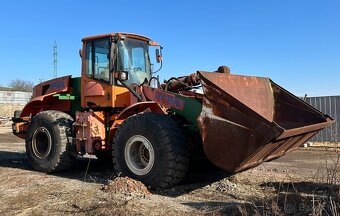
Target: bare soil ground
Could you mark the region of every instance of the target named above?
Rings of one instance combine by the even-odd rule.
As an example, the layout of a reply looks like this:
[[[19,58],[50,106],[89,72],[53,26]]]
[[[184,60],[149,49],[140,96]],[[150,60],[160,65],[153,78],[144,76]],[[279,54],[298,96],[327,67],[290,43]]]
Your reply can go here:
[[[73,169],[68,172],[53,174],[46,174],[32,170],[26,159],[24,141],[11,134],[10,127],[0,127],[0,215],[257,215],[301,215],[312,214],[335,215],[340,213],[340,188],[340,152],[338,146],[329,149],[321,148],[302,148],[279,159],[265,163],[253,169],[234,175],[228,175],[209,166],[197,167],[190,172],[182,184],[176,187],[161,191],[152,191],[140,182],[124,177],[118,177],[110,165],[102,163],[93,157],[79,158]]]

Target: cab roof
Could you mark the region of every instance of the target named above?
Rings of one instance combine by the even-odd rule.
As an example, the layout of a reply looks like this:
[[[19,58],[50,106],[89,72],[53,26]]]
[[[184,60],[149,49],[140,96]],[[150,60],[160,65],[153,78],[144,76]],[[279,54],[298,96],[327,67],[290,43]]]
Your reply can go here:
[[[148,42],[151,42],[151,39],[145,36],[140,35],[131,33],[127,33],[119,32],[117,33],[112,33],[97,35],[93,36],[89,36],[82,39],[82,42],[85,42],[90,40],[102,38],[109,37],[113,37],[117,36],[119,37],[126,36],[128,38],[133,38],[141,40]]]

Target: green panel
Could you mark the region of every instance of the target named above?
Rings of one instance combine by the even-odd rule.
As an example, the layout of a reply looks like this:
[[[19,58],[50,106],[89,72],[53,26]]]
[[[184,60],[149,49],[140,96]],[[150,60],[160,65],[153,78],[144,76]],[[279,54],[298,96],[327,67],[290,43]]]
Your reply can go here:
[[[196,100],[192,98],[186,97],[178,94],[174,94],[176,97],[186,102],[183,110],[179,110],[174,108],[171,108],[171,110],[184,117],[190,124],[189,129],[192,130],[198,130],[197,123],[197,119],[200,114],[202,110],[202,104]]]
[[[68,94],[56,94],[52,96],[57,97],[58,97],[59,100],[75,100],[75,96]]]
[[[70,85],[71,88],[72,86],[72,90],[71,94],[55,94],[52,96],[57,97],[58,97],[59,100],[70,100],[71,102],[71,114],[74,115],[76,111],[80,111],[82,109],[81,106],[81,78],[79,77],[75,77],[77,78],[71,78]]]
[[[81,78],[79,77],[74,77],[76,78],[72,78],[72,96],[74,96],[74,100],[71,101],[71,113],[74,114],[75,114],[76,111],[78,111],[82,110],[81,105]]]

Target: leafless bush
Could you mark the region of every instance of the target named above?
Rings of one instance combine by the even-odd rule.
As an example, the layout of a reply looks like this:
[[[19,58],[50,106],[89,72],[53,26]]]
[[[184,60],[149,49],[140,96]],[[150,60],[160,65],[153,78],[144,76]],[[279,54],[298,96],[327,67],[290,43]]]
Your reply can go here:
[[[15,80],[10,81],[9,88],[10,86],[13,90],[17,91],[32,92],[33,90],[34,85],[32,81],[23,80],[19,79],[15,79]]]
[[[339,150],[336,148],[326,148],[326,152],[335,152],[337,156],[335,158],[331,157],[330,156],[331,161],[325,160],[325,164],[323,168],[326,170],[326,182],[331,186],[336,184],[340,184],[340,176],[339,178],[340,172],[340,150]]]

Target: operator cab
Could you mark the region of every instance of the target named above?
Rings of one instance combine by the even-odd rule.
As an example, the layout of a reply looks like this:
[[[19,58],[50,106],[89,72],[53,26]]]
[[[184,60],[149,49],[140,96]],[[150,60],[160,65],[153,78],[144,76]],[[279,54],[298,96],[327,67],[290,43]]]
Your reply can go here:
[[[113,107],[117,106],[114,101],[117,95],[129,91],[126,87],[132,84],[140,85],[146,81],[148,82],[152,76],[152,66],[149,54],[149,46],[161,46],[157,43],[152,41],[148,38],[140,35],[124,33],[113,33],[110,34],[87,37],[83,39],[83,49],[81,50],[82,62],[82,94],[85,98],[82,97],[82,106],[87,108],[89,104],[104,107]],[[158,51],[156,52],[157,62],[160,62],[161,56]],[[124,107],[130,103],[126,102],[122,105],[118,105]],[[99,97],[100,96],[105,96],[106,101]],[[121,103],[121,101],[128,101],[120,99],[117,103]],[[124,80],[120,78],[124,76]]]
[[[85,60],[86,76],[104,82],[110,83],[114,85],[121,85],[119,81],[115,80],[110,72],[120,71],[124,71],[128,73],[128,79],[126,80],[126,84],[142,84],[145,79],[150,80],[152,74],[149,53],[149,46],[159,46],[159,44],[152,41],[146,37],[132,34],[119,34],[113,34],[84,38],[83,41],[86,47],[85,50]]]

